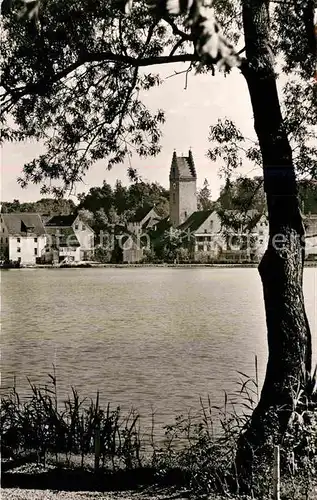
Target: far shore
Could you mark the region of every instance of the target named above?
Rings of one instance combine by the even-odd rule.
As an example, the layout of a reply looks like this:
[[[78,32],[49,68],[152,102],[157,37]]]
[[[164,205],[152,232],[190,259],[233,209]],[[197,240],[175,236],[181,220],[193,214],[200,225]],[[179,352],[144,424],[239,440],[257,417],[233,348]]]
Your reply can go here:
[[[147,263],[117,263],[119,264],[111,263],[91,263],[93,262],[86,263],[82,262],[77,264],[64,264],[60,266],[58,265],[45,264],[23,265],[19,267],[2,267],[2,269],[64,269],[62,268],[72,269],[115,268],[257,268],[260,263]],[[317,267],[317,261],[306,261],[304,265],[306,267]]]

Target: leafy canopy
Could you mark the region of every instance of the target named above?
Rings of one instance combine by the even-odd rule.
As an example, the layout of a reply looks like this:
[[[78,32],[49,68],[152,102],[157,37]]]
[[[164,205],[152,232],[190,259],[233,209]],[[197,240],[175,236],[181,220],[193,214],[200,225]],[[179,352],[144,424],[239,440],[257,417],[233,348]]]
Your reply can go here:
[[[229,72],[232,65],[247,65],[243,49],[235,51],[229,43],[240,44],[242,34],[241,3],[237,0],[213,0],[211,10],[204,6],[202,0],[190,0],[186,2],[103,0],[42,0],[31,8],[31,19],[21,15],[21,1],[6,0],[2,24],[2,87],[1,91],[3,132],[3,140],[19,140],[34,139],[44,144],[46,152],[25,165],[19,182],[25,187],[29,182],[40,184],[43,193],[62,194],[62,190],[71,190],[75,183],[82,180],[88,168],[97,160],[106,160],[108,169],[134,152],[141,156],[156,155],[160,150],[161,127],[165,119],[163,110],[150,111],[142,101],[142,93],[162,83],[159,75],[148,70],[150,66],[182,61],[190,64],[189,68],[198,71],[214,71],[217,65]],[[312,41],[311,0],[272,3],[272,49],[283,57],[283,71],[296,72],[296,79],[284,97],[287,125],[301,149],[301,165],[310,163],[313,150],[305,141],[307,130],[304,123],[316,124],[312,86],[302,89],[302,79],[308,82],[312,75],[314,63]],[[129,173],[132,178],[137,175],[131,166]],[[62,188],[57,187],[56,181],[61,181]]]

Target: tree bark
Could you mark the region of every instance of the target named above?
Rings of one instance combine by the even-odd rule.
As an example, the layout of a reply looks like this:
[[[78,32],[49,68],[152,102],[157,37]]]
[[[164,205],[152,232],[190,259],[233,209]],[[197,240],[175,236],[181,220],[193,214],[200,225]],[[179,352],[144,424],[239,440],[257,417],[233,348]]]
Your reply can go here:
[[[307,373],[311,371],[311,336],[304,305],[303,288],[303,273],[305,250],[305,235],[297,193],[297,185],[291,149],[284,126],[279,101],[274,70],[274,59],[270,46],[269,0],[243,0],[243,16],[247,61],[242,70],[248,85],[254,116],[254,123],[261,150],[263,162],[264,187],[266,192],[269,224],[269,240],[268,247],[259,266],[259,270],[263,286],[267,328],[269,354],[265,379],[258,405],[254,411],[249,426],[239,439],[237,455],[237,467],[242,489],[249,490],[252,484],[252,474],[274,444],[280,444],[288,424],[293,409],[294,397],[300,387],[304,386]]]

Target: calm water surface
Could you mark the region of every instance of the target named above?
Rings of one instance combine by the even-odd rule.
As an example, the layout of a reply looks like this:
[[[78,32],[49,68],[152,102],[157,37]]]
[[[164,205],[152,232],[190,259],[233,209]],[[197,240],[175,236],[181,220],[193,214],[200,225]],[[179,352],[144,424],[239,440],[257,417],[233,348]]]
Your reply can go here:
[[[71,385],[76,386],[82,396],[92,396],[99,388],[104,402],[138,408],[145,417],[151,413],[151,406],[156,412],[156,421],[160,424],[170,423],[176,413],[197,407],[199,396],[205,397],[209,394],[213,403],[217,404],[223,400],[223,390],[234,391],[238,370],[254,375],[254,354],[258,355],[260,380],[263,380],[267,354],[265,322],[261,283],[256,269],[227,269],[223,268],[177,269],[170,268],[126,269],[31,269],[2,271],[2,385],[10,384],[16,374],[18,388],[25,394],[27,387],[26,376],[36,383],[45,383],[54,363],[57,369],[59,397],[65,397]],[[317,328],[317,268],[305,269],[305,300],[314,338],[314,355],[317,360],[316,332]]]

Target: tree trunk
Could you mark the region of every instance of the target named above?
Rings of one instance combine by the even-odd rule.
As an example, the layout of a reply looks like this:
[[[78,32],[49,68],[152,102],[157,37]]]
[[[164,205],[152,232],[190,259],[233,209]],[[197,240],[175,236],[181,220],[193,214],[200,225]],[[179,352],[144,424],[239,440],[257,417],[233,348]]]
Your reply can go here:
[[[264,292],[269,354],[265,379],[259,403],[252,416],[249,427],[241,436],[238,444],[237,467],[243,489],[250,488],[253,471],[273,445],[281,442],[292,412],[295,394],[305,383],[306,373],[311,371],[311,335],[305,311],[303,293],[303,273],[305,250],[305,234],[298,201],[296,180],[290,145],[283,123],[277,90],[273,56],[269,42],[269,0],[243,0],[243,16],[247,61],[242,70],[247,82],[253,108],[255,129],[259,140],[263,162],[264,184],[267,200],[269,224],[269,245],[259,266]]]

